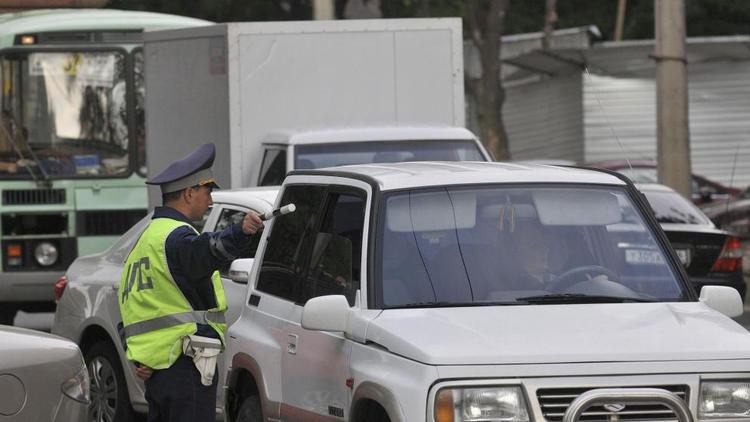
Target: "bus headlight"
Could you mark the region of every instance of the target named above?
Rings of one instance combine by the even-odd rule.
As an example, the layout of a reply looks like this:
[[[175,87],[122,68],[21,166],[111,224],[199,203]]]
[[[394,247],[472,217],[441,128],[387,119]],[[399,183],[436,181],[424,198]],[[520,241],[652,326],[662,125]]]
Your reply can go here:
[[[530,422],[528,407],[520,386],[509,386],[507,387],[466,388],[447,388],[440,390],[437,394],[435,404],[435,422],[469,422],[473,421],[492,422],[506,421],[511,422]]]
[[[726,418],[750,418],[750,380],[742,380],[738,381],[723,381],[719,382],[709,381],[702,381],[700,391],[698,415],[699,419]]]
[[[59,255],[58,250],[56,246],[49,242],[41,242],[35,247],[34,254],[36,260],[39,265],[47,267],[52,265],[56,263]]]

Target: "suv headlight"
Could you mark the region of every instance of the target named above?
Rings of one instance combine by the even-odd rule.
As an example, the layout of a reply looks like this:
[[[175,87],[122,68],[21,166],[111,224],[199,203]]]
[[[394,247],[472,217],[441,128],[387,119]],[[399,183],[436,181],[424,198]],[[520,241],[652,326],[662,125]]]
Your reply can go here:
[[[90,381],[88,371],[85,365],[83,365],[82,369],[74,376],[63,383],[61,387],[62,392],[68,397],[72,399],[86,404],[90,403]]]
[[[445,388],[438,391],[435,402],[435,422],[493,422],[497,421],[518,422],[526,422],[530,421],[528,409],[524,395],[519,386],[510,386],[506,387],[460,388]]]
[[[699,419],[726,418],[750,418],[750,380],[744,380],[740,381],[702,381],[700,391],[698,415]]]

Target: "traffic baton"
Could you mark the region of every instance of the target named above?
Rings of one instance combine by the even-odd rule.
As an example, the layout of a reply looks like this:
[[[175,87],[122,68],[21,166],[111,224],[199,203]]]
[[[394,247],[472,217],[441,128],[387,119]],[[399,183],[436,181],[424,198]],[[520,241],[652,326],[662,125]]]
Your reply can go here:
[[[294,212],[296,208],[295,204],[292,203],[265,213],[259,216],[262,221],[266,221],[281,215],[283,215]]]

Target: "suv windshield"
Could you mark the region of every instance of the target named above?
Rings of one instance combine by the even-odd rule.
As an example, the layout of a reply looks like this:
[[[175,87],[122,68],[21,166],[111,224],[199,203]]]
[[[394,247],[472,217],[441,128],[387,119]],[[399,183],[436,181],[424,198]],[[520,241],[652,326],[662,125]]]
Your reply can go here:
[[[377,250],[375,286],[375,303],[382,308],[437,306],[473,306],[485,304],[572,303],[592,302],[669,301],[685,300],[686,291],[668,263],[665,253],[625,190],[612,187],[584,187],[526,185],[522,187],[500,187],[494,186],[402,191],[384,196]]]
[[[127,173],[130,166],[126,97],[125,56],[123,52],[54,52],[10,53],[2,57],[0,69],[2,81],[2,118],[0,128],[0,177],[30,177],[112,176]]]
[[[486,161],[474,140],[419,140],[417,141],[401,141],[355,142],[328,144],[304,145],[296,146],[295,169],[313,169],[347,165],[377,163],[386,163],[412,161]]]

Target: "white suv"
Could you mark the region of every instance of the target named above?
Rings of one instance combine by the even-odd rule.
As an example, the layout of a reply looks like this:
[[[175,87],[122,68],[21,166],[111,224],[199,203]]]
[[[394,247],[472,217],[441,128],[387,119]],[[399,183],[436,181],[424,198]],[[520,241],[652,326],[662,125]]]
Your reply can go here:
[[[606,171],[497,163],[399,163],[292,172],[285,181],[276,206],[294,203],[297,211],[267,222],[240,317],[229,329],[227,389],[225,411],[230,421],[329,420],[382,422],[387,421],[646,421],[708,419],[747,420],[750,416],[750,334],[729,318],[743,312],[736,289],[708,285],[697,299],[678,260],[640,193],[626,179]]]

